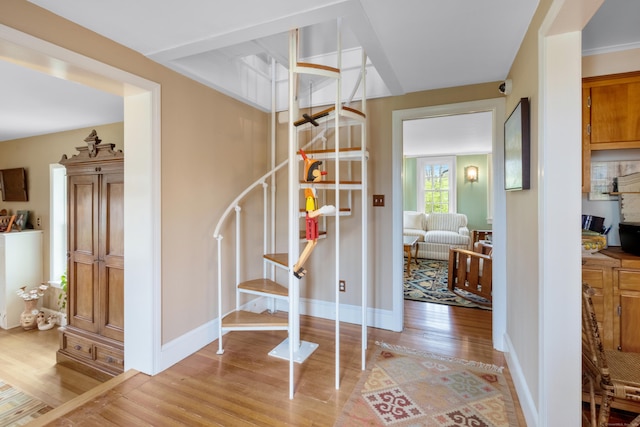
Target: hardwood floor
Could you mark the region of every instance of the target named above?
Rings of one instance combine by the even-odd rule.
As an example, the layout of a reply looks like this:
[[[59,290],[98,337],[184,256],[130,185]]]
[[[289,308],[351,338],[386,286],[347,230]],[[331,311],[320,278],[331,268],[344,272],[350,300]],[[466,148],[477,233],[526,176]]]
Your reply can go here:
[[[333,321],[302,317],[302,339],[319,343],[321,347],[302,365],[296,365],[297,388],[294,400],[288,400],[288,364],[266,354],[285,337],[283,333],[230,333],[224,339],[225,355],[216,355],[217,341],[158,375],[151,377],[133,372],[126,373],[107,383],[103,383],[72,370],[56,365],[55,354],[58,347],[58,334],[56,330],[42,331],[17,328],[8,331],[0,329],[0,379],[43,401],[65,414],[40,417],[34,424],[55,426],[208,425],[270,425],[329,426],[333,424],[360,376],[359,326],[342,324],[340,390],[335,389],[334,366]],[[452,356],[505,366],[504,355],[491,349],[491,311],[405,301],[405,331],[398,333],[369,328],[369,348],[374,347],[377,340]],[[627,424],[636,415],[613,410],[609,424]],[[511,383],[521,427],[526,425]],[[588,415],[588,406],[583,406],[584,412]]]
[[[225,355],[216,355],[217,341],[204,348],[156,376],[137,374],[112,387],[106,384],[82,397],[81,407],[74,400],[59,408],[65,415],[52,413],[42,416],[38,425],[71,426],[191,425],[252,426],[332,426],[362,373],[360,363],[360,327],[342,323],[340,389],[335,388],[334,322],[326,320],[303,316],[301,322],[301,336],[303,340],[319,343],[319,347],[305,363],[295,366],[297,380],[294,400],[288,400],[288,363],[269,356],[268,352],[285,338],[285,332],[232,332],[224,337]],[[443,306],[407,301],[405,307],[405,329],[401,334],[369,327],[369,349],[375,347],[375,342],[380,341],[457,357],[505,366],[504,356],[491,348],[491,312],[482,310]],[[516,396],[512,390],[521,426],[525,425]]]
[[[9,384],[35,397],[54,408],[100,385],[99,381],[77,372],[56,364],[56,351],[59,347],[59,335],[56,329],[41,331],[37,329],[26,331],[19,327],[8,330],[0,329],[0,379]]]

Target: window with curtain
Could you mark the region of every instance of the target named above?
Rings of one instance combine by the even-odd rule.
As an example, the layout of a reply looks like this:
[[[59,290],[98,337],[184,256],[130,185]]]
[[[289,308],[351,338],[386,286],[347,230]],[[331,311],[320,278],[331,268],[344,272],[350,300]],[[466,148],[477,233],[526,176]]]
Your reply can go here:
[[[456,212],[456,200],[455,185],[456,181],[455,166],[456,166],[455,157],[425,157],[417,159],[417,204],[418,210],[426,213],[439,212]]]

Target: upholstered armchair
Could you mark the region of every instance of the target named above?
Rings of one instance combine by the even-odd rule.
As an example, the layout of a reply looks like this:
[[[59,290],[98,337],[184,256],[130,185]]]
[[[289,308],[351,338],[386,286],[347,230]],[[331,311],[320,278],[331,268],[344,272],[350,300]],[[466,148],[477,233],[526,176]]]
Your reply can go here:
[[[458,213],[437,213],[425,214],[420,212],[410,211],[405,211],[403,218],[403,234],[418,237],[418,252],[417,257],[422,258],[442,260],[446,261],[449,257],[449,248],[462,248],[466,249],[470,248],[471,239],[469,230],[467,226],[467,219],[466,215]]]

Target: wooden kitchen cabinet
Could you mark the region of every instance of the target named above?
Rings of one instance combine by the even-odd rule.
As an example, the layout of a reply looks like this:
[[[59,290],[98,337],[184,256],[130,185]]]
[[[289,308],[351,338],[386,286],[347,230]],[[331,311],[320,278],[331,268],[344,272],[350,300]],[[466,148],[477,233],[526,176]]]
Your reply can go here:
[[[619,350],[627,352],[640,352],[640,270],[636,270],[618,269],[618,276],[619,300],[619,333],[620,339]]]
[[[613,348],[627,352],[640,352],[640,257],[623,252],[620,247],[611,247],[600,252],[619,261],[620,265],[613,269],[613,307],[614,311],[613,324]]]
[[[582,84],[582,106],[583,192],[590,192],[590,185],[591,151],[607,150],[640,148],[640,95],[640,71],[633,72],[584,78]]]
[[[595,293],[592,297],[595,312],[602,335],[603,345],[608,349],[618,348],[614,338],[614,316],[615,312],[614,303],[614,269],[620,266],[620,260],[609,257],[600,253],[593,253],[595,254],[583,255],[582,280],[594,289]]]
[[[122,152],[114,149],[114,144],[88,144],[88,147],[77,147],[79,153],[70,158],[65,157],[59,162],[66,167],[68,190],[68,300],[67,308],[68,325],[60,329],[60,348],[57,354],[57,361],[103,381],[124,371],[124,156]]]

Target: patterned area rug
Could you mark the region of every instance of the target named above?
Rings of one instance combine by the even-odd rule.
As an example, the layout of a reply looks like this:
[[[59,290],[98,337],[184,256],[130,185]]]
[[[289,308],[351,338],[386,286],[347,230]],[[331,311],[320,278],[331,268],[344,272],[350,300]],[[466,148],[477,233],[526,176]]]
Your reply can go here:
[[[418,301],[458,306],[478,308],[491,310],[491,307],[484,306],[476,304],[449,291],[448,288],[448,261],[434,260],[418,258],[416,267],[412,258],[411,275],[407,275],[405,269],[404,282],[404,299]],[[469,294],[469,298],[479,300],[475,295]],[[406,266],[406,257],[404,262]]]
[[[449,427],[462,426],[485,427],[506,427],[518,425],[513,402],[502,368],[493,365],[452,358],[389,345],[384,343],[378,343],[375,360],[371,363],[352,393],[335,425],[340,426],[427,426]]]
[[[1,381],[0,382],[0,427],[11,426],[20,426],[28,424],[29,422],[43,414],[49,412],[53,408],[38,400],[24,393]]]

